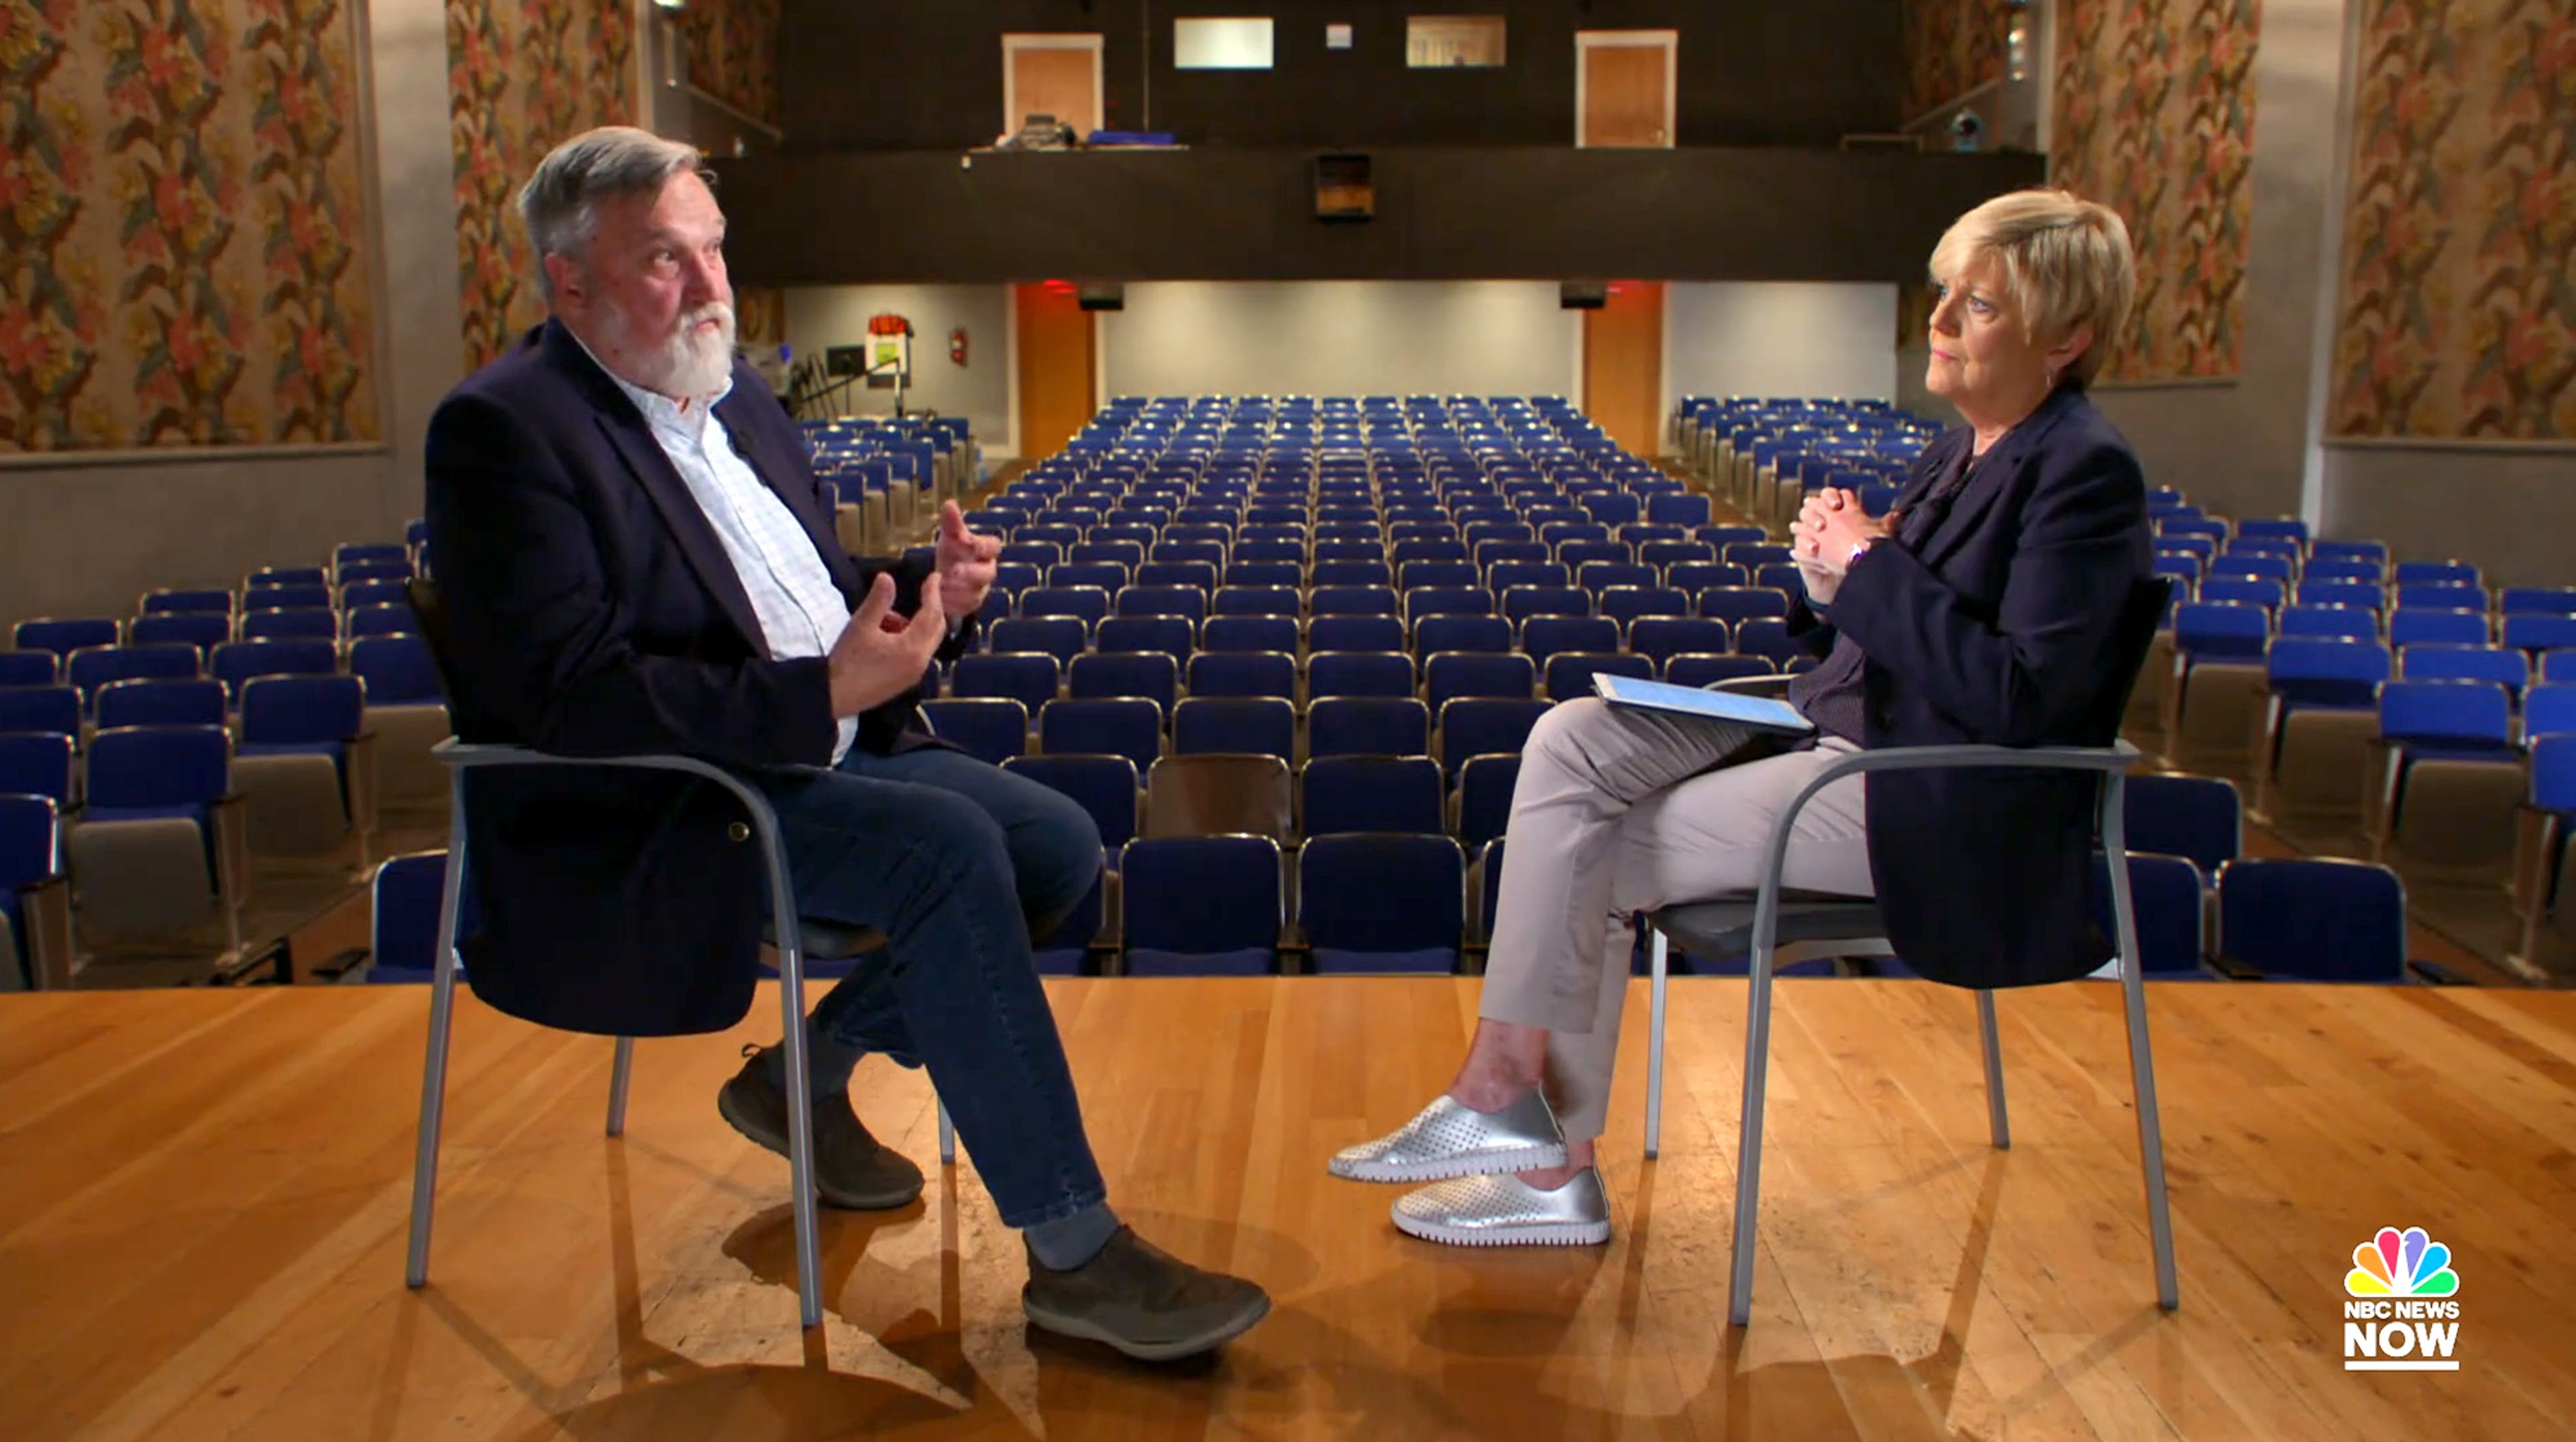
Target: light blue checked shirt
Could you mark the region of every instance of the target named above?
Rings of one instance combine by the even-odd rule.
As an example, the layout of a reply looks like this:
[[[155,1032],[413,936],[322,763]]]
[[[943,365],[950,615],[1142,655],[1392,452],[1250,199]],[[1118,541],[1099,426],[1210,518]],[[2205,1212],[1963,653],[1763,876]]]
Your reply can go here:
[[[728,431],[714,419],[713,408],[732,389],[687,406],[632,384],[601,366],[639,409],[656,439],[712,525],[751,602],[772,660],[826,656],[852,616],[814,544],[793,514],[741,456]],[[831,761],[837,766],[857,735],[857,717],[840,717]]]

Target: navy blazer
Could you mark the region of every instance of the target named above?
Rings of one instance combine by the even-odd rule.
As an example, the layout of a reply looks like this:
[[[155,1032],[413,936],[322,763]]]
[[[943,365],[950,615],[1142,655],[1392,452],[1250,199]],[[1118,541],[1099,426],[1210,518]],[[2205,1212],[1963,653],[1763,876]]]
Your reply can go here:
[[[717,534],[636,406],[561,324],[551,320],[451,392],[431,418],[427,436],[426,520],[442,615],[437,638],[458,738],[591,756],[681,753],[740,769],[829,764],[836,737],[825,658],[770,659],[754,610]],[[759,920],[767,915],[765,871],[738,801],[703,779],[630,770],[505,768],[469,774],[466,853],[483,925],[463,949],[470,984],[495,1007],[551,1026],[621,1035],[658,1035],[726,1028],[747,1011],[758,972]],[[845,600],[855,604],[881,569],[898,571],[898,608],[911,614],[927,567],[848,556],[839,545],[801,433],[756,372],[737,362],[730,395],[713,412],[751,467],[800,522]],[[856,745],[884,753],[937,743],[920,727],[917,689],[861,716]],[[953,657],[971,637],[971,620],[942,652]]]
[[[1935,528],[1914,547],[1883,539],[1852,565],[1824,617],[1797,605],[1791,628],[1820,653],[1847,632],[1864,651],[1864,746],[2112,744],[2142,655],[2153,553],[2142,468],[2127,443],[2076,387],[2062,387],[1982,458]],[[2018,770],[1935,770],[1870,774],[1865,780],[1867,833],[1878,899],[1896,950],[1916,972],[1979,989],[2045,983],[2085,974],[2108,957],[2089,920],[2097,779],[2088,774]],[[1974,438],[1962,426],[1939,436],[1919,459],[1900,505],[1917,505]]]

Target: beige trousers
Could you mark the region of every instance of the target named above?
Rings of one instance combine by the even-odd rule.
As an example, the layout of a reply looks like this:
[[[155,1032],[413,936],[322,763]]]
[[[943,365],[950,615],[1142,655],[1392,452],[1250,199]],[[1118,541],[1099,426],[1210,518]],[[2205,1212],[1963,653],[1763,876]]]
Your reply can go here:
[[[1480,1010],[1484,1018],[1547,1029],[1550,1092],[1568,1140],[1589,1140],[1603,1131],[1634,944],[1634,913],[1756,890],[1772,825],[1819,769],[1858,748],[1830,737],[1812,749],[1773,754],[1750,730],[1582,699],[1551,707],[1524,748],[1507,835],[1506,856]],[[1875,894],[1866,849],[1862,777],[1833,782],[1800,812],[1786,856],[1783,885],[1805,892],[1858,896]]]

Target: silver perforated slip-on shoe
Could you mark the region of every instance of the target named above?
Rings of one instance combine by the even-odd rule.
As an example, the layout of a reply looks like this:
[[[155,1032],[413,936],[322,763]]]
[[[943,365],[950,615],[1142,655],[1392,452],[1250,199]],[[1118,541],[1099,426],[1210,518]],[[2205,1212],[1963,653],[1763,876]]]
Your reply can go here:
[[[1510,1174],[1482,1175],[1442,1181],[1403,1195],[1392,1207],[1392,1219],[1397,1228],[1411,1236],[1442,1243],[1471,1246],[1600,1244],[1610,1240],[1611,1228],[1604,1189],[1597,1168],[1587,1168],[1554,1191],[1540,1190]]]
[[[1565,1153],[1561,1131],[1543,1094],[1535,1088],[1500,1112],[1486,1113],[1469,1108],[1443,1093],[1400,1129],[1376,1141],[1341,1150],[1327,1164],[1332,1175],[1351,1180],[1394,1183],[1424,1182],[1487,1173],[1511,1172],[1564,1165]]]

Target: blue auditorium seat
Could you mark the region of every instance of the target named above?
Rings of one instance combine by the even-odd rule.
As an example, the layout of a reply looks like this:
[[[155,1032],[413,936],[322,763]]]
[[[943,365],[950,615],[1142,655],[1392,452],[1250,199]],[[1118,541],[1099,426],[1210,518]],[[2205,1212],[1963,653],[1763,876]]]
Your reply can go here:
[[[1101,654],[1160,653],[1184,662],[1193,653],[1196,626],[1188,617],[1175,615],[1134,616],[1113,616],[1099,623],[1094,632],[1094,649]]]
[[[1514,644],[1513,623],[1498,615],[1463,615],[1443,614],[1423,617],[1413,628],[1412,650],[1418,655],[1427,656],[1444,652],[1508,652]]]
[[[62,808],[70,805],[73,798],[75,747],[70,734],[34,731],[18,732],[0,731],[0,796],[15,794],[43,796]]]
[[[1313,700],[1308,709],[1308,755],[1315,759],[1337,756],[1421,756],[1430,753],[1430,714],[1421,701],[1412,698],[1338,697]]]
[[[1461,767],[1458,776],[1456,834],[1471,853],[1481,850],[1485,843],[1505,835],[1520,767],[1520,757],[1516,752],[1468,756]]]
[[[1663,615],[1644,615],[1628,623],[1628,648],[1654,662],[1660,670],[1672,656],[1688,653],[1721,653],[1733,650],[1732,629],[1722,620]]]
[[[1041,617],[1026,616],[996,620],[984,629],[989,651],[995,655],[1033,653],[1051,656],[1061,665],[1070,666],[1088,650],[1091,627],[1076,615],[1050,615]]]
[[[144,615],[206,613],[230,616],[235,606],[231,591],[215,589],[163,589],[148,593],[141,598],[138,610]]]
[[[2456,680],[2488,682],[2503,686],[2509,695],[2517,698],[2529,681],[2529,659],[2518,650],[2478,646],[2418,645],[2407,648],[2400,658],[2400,677],[2408,682]]]
[[[1565,701],[1595,695],[1592,678],[1601,673],[1651,680],[1655,678],[1657,667],[1651,658],[1631,653],[1582,651],[1568,651],[1552,655],[1546,663],[1544,680],[1545,694],[1552,701]]]
[[[1621,637],[1619,622],[1606,617],[1590,616],[1534,615],[1520,625],[1520,647],[1534,665],[1543,667],[1556,655],[1565,652],[1610,652],[1620,649]]]
[[[39,973],[29,935],[26,906],[38,887],[61,885],[64,870],[59,809],[54,799],[38,792],[14,792],[0,784],[0,963],[15,968],[15,975],[0,979],[0,991],[31,990],[49,981]]]
[[[2141,969],[2150,978],[2184,979],[2205,978],[2207,883],[2201,868],[2188,858],[2131,850],[2128,861]],[[2091,904],[2094,927],[2107,941],[2114,938],[2115,921],[2111,907],[2108,857],[2095,852]]]
[[[1204,649],[1213,652],[1278,652],[1293,655],[1300,649],[1301,626],[1292,616],[1212,616],[1204,628],[1201,640]]]
[[[197,648],[201,654],[232,638],[233,618],[227,613],[199,612],[172,612],[138,615],[129,622],[126,629],[129,640],[136,645],[186,644]],[[50,653],[24,652],[16,655],[50,657]]]
[[[1789,599],[1786,593],[1773,588],[1748,586],[1714,588],[1700,592],[1696,601],[1699,617],[1726,621],[1731,626],[1739,626],[1746,621],[1763,618],[1780,618],[1788,615]]]
[[[1303,831],[1309,838],[1343,832],[1443,832],[1443,781],[1437,765],[1426,756],[1370,756],[1326,756],[1309,761],[1301,775]]]
[[[2239,859],[2218,873],[2219,955],[2224,962],[2273,978],[2337,982],[2399,983],[2408,980],[2406,900],[2397,875],[2385,867],[2347,859]]]
[[[120,623],[110,618],[41,618],[19,622],[13,631],[13,646],[19,650],[42,650],[65,659],[78,650],[119,645],[122,638]]]
[[[922,712],[934,734],[990,764],[998,765],[1025,753],[1030,715],[1020,701],[1006,696],[930,698],[922,702]]]
[[[435,664],[424,638],[414,634],[354,638],[348,647],[348,669],[365,683],[370,706],[424,705],[443,704],[443,692]]]
[[[1538,677],[1532,658],[1526,654],[1461,652],[1430,654],[1423,666],[1425,700],[1436,716],[1447,702],[1460,697],[1498,697],[1526,699],[1534,695]]]
[[[1173,713],[1173,750],[1178,755],[1225,753],[1274,755],[1284,762],[1294,763],[1297,714],[1290,700],[1274,696],[1195,696],[1181,701]]]
[[[1274,697],[1293,701],[1296,694],[1297,666],[1293,655],[1283,652],[1210,652],[1193,657],[1187,671],[1187,686],[1191,695],[1207,697]]]
[[[1301,613],[1302,597],[1294,585],[1262,587],[1235,586],[1220,588],[1213,593],[1212,613],[1217,616],[1269,616],[1296,617]]]
[[[1298,921],[1317,973],[1387,972],[1440,974],[1457,970],[1465,935],[1464,903],[1466,860],[1457,843],[1445,836],[1350,832],[1309,840],[1299,858]]]
[[[2242,853],[2242,803],[2235,786],[2222,778],[2173,774],[2143,774],[2130,777],[2125,788],[2125,824],[2129,848],[2132,852],[2184,857],[2210,875]]]
[[[1138,840],[1128,846],[1121,862],[1121,936],[1130,975],[1262,975],[1275,970],[1275,951],[1285,919],[1279,846],[1266,837],[1229,835]]]
[[[1516,753],[1524,747],[1529,733],[1550,706],[1546,701],[1482,697],[1460,697],[1437,708],[1440,755],[1444,772],[1454,778],[1467,759],[1476,755]]]
[[[1038,716],[1040,749],[1047,755],[1089,754],[1123,756],[1141,772],[1148,771],[1161,755],[1163,707],[1150,698],[1119,694],[1088,697],[1067,697],[1049,702]]]
[[[117,680],[144,678],[165,679],[193,678],[202,674],[201,657],[196,645],[182,642],[128,646],[100,646],[74,651],[65,664],[66,680],[81,693],[85,705],[93,704],[99,689]]]
[[[1041,653],[969,654],[959,657],[950,676],[949,693],[959,697],[1006,697],[1017,701],[1028,713],[1035,714],[1058,696],[1061,668],[1054,656]]]
[[[1078,802],[1094,821],[1104,845],[1114,852],[1136,837],[1142,792],[1140,774],[1132,760],[1120,754],[1074,754],[1038,756],[1016,756],[1002,763],[1004,769],[1023,776]]]
[[[2538,612],[2525,612],[2504,615],[2502,622],[2502,645],[2516,650],[2535,653],[2576,647],[2576,615]]]
[[[2483,611],[2418,608],[2390,611],[2387,622],[2389,644],[2402,650],[2420,645],[2454,645],[2485,646],[2492,638],[2489,618]]]
[[[221,683],[208,678],[134,678],[107,683],[97,693],[92,705],[99,728],[147,725],[224,725],[227,720],[227,699]]]
[[[1692,609],[1691,596],[1681,590],[1658,587],[1616,586],[1598,593],[1600,614],[1628,628],[1640,617],[1689,617]]]
[[[1341,696],[1402,698],[1414,696],[1418,677],[1411,657],[1399,651],[1318,651],[1308,657],[1307,674],[1309,696],[1315,700]]]
[[[1790,636],[1784,619],[1772,617],[1755,617],[1741,622],[1736,628],[1736,648],[1741,653],[1763,656],[1786,669],[1796,660],[1809,659],[1797,639]]]
[[[1178,696],[1179,667],[1176,658],[1164,652],[1127,652],[1085,655],[1074,658],[1067,670],[1067,696],[1078,698],[1140,697],[1153,700],[1167,717]]]

